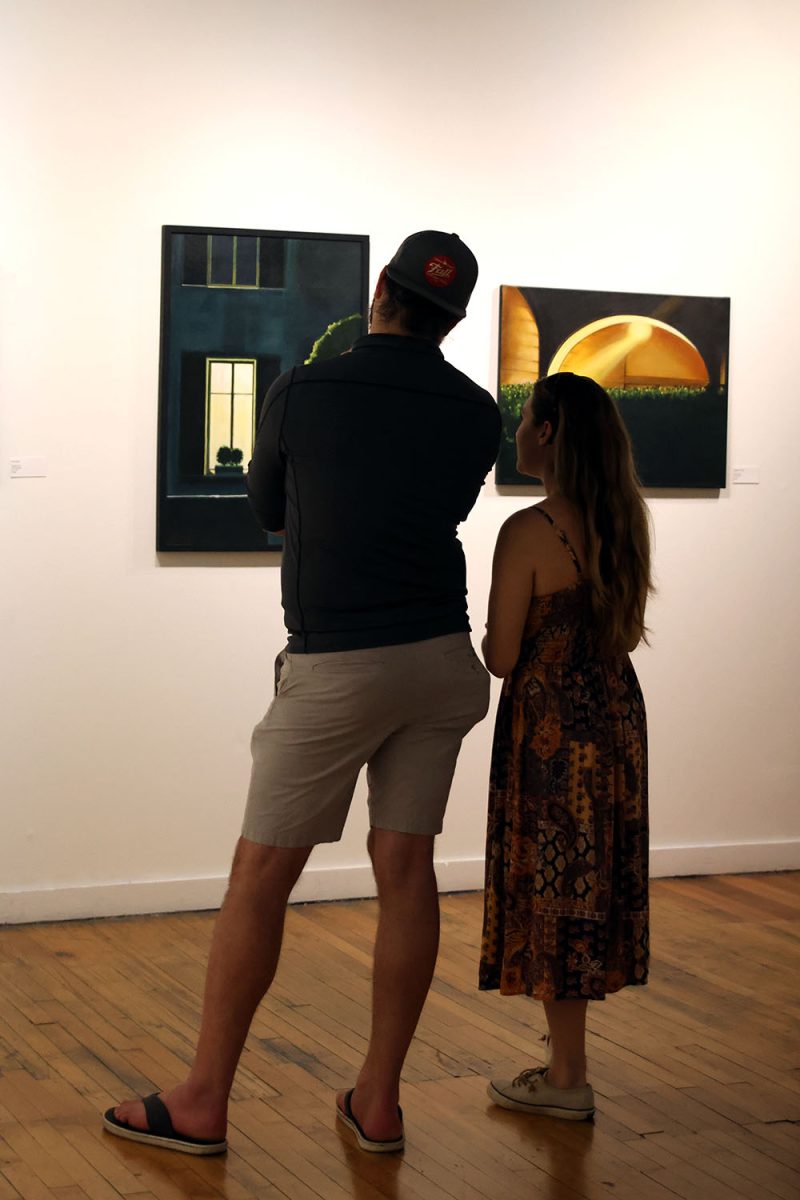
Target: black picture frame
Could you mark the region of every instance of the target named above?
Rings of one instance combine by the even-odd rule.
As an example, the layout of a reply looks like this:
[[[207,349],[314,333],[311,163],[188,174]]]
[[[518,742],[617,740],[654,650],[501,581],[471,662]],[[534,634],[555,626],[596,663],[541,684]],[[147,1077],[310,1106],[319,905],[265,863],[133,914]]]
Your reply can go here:
[[[282,539],[260,529],[247,501],[244,476],[263,400],[271,383],[283,372],[301,363],[341,353],[368,329],[369,237],[365,235],[174,225],[162,226],[162,261],[159,390],[156,547],[159,552],[218,551],[270,552],[282,549]]]
[[[531,479],[517,472],[514,438],[522,404],[536,378],[564,369],[592,376],[612,393],[630,435],[638,474],[644,488],[716,491],[726,485],[727,463],[730,302],[728,298],[532,287],[504,285],[500,290],[500,330],[498,364],[498,402],[503,419],[503,438],[494,476],[498,485],[531,485]],[[614,368],[606,378],[591,370],[590,336],[601,346],[593,360]],[[661,354],[662,366],[641,370],[650,346]],[[641,375],[624,373],[636,354]],[[611,332],[619,338],[620,351],[615,354]],[[631,346],[630,357],[619,357],[627,344]],[[658,386],[659,370],[664,370],[663,385]],[[607,335],[611,344],[601,345]]]

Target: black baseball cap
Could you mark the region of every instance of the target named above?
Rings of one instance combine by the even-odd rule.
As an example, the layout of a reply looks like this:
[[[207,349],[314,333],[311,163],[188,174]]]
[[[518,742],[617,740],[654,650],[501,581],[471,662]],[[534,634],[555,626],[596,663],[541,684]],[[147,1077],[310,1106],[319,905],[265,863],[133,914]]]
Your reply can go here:
[[[474,255],[456,234],[448,234],[440,231],[428,230],[413,234],[405,239],[386,268],[387,275],[397,284],[423,297],[435,305],[460,317],[465,317],[467,305],[478,277],[478,265]]]

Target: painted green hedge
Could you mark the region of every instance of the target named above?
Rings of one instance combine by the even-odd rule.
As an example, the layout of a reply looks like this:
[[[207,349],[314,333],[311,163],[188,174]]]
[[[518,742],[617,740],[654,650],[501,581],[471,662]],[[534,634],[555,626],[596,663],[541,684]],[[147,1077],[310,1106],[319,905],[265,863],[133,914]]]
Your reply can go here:
[[[330,324],[322,335],[315,341],[309,356],[305,361],[305,365],[336,357],[350,349],[361,333],[361,314],[354,314]]]
[[[517,426],[521,418],[522,409],[534,386],[534,381],[521,384],[509,384],[501,386],[499,396],[499,405],[503,419],[504,437],[507,443],[513,443]],[[627,404],[632,401],[639,402],[665,398],[684,399],[708,394],[709,389],[701,387],[651,387],[614,387],[607,389],[611,397],[617,402],[624,399]]]
[[[647,400],[656,397],[662,398],[666,396],[685,398],[695,395],[704,395],[708,389],[701,387],[651,387],[612,387],[607,389],[610,396],[616,400],[623,398],[627,400]],[[500,389],[500,401],[503,411],[519,419],[525,402],[531,393],[534,384],[532,380],[530,383],[503,385]]]
[[[678,398],[687,398],[707,394],[708,389],[704,387],[613,387],[606,390],[615,401],[622,399],[629,400],[644,400],[667,397]]]

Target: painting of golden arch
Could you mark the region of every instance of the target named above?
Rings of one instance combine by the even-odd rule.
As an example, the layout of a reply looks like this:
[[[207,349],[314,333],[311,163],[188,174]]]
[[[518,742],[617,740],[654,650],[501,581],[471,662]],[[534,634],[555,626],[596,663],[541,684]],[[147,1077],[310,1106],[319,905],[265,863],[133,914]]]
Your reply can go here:
[[[615,399],[631,435],[640,478],[646,487],[718,488],[724,486],[726,474],[729,303],[727,299],[502,286],[501,291],[499,381],[498,399],[504,419],[504,438],[497,466],[498,484],[530,482],[516,472],[513,440],[522,405],[537,377],[564,371],[587,375],[605,387]]]

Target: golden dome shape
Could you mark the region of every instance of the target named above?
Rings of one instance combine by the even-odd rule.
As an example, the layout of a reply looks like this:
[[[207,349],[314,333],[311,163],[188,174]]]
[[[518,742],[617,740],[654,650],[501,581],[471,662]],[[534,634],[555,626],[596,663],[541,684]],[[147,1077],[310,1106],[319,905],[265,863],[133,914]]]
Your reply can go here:
[[[569,371],[590,377],[606,388],[645,387],[673,388],[678,387],[706,387],[709,382],[709,374],[702,357],[692,342],[676,329],[654,318],[635,315],[619,315],[596,321],[578,330],[563,343],[552,359],[547,374]]]

